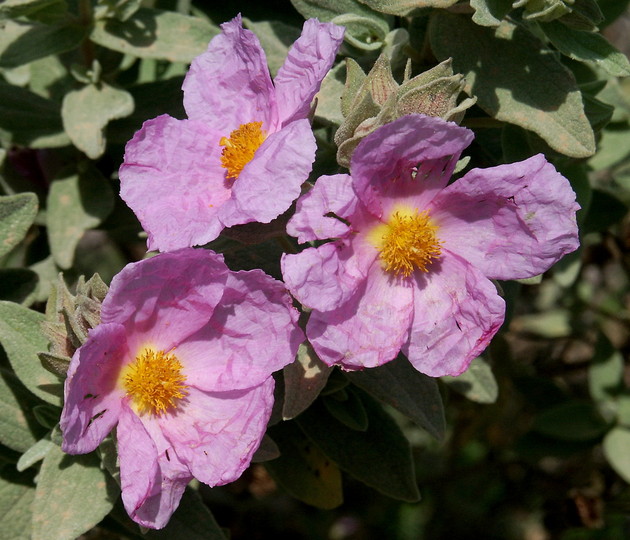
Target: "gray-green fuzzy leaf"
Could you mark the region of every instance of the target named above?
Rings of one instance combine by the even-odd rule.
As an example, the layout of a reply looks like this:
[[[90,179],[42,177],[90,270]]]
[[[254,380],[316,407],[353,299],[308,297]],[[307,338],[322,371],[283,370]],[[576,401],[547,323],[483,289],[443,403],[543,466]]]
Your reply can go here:
[[[406,16],[411,14],[415,11],[424,8],[448,8],[459,0],[358,0],[362,3],[379,12],[400,16]]]
[[[104,83],[87,85],[80,89],[68,92],[63,100],[61,112],[64,128],[74,145],[92,159],[96,159],[104,153],[106,146],[104,130],[111,120],[123,118],[133,113],[134,107],[134,100],[130,93],[124,90],[116,88]]]
[[[113,208],[113,193],[109,182],[104,178],[93,167],[78,174],[70,174],[53,182],[49,192],[47,204],[47,228],[52,254],[58,266],[65,269],[70,268],[73,263],[76,246],[86,230],[98,226],[107,216]]]
[[[43,368],[37,356],[38,351],[45,351],[48,346],[48,341],[43,335],[40,329],[41,323],[44,319],[43,315],[19,305],[10,302],[0,301],[0,343],[4,349],[14,371],[22,383],[32,392],[45,401],[54,405],[61,405],[59,379]]]
[[[472,401],[480,403],[494,403],[498,396],[498,385],[490,367],[482,358],[476,358],[470,365],[468,370],[456,377],[443,377],[442,379],[454,390],[462,394]]]
[[[34,220],[38,209],[38,201],[35,193],[20,193],[20,194],[9,196],[0,196],[0,257],[4,255],[10,251],[21,242]]]
[[[554,21],[541,26],[552,44],[563,54],[575,60],[594,63],[611,75],[621,77],[630,75],[630,62],[627,57],[613,46],[601,34],[572,29],[557,21]]]
[[[68,456],[54,444],[44,458],[39,475],[33,505],[33,540],[72,540],[97,524],[109,513],[117,496],[117,490],[107,473],[100,468],[100,461],[94,453],[78,456]]]
[[[32,486],[12,478],[6,478],[4,474],[0,481],[0,529],[3,538],[14,540],[31,540],[31,527],[32,513],[31,508],[34,497],[35,491]]]
[[[16,67],[47,56],[72,50],[79,46],[85,35],[85,28],[74,23],[59,25],[49,25],[12,21],[6,21],[0,33],[0,67]]]
[[[206,50],[209,41],[220,32],[219,28],[202,19],[172,12],[146,8],[141,8],[125,21],[110,19],[96,21],[89,38],[101,46],[124,53],[144,58],[155,58],[168,60],[174,62],[188,62]]]
[[[630,453],[628,450],[630,447],[630,430],[622,427],[616,427],[609,432],[605,437],[603,443],[604,454],[609,463],[613,468],[626,482],[630,483]]]
[[[499,120],[521,126],[538,134],[555,150],[570,157],[582,158],[591,156],[595,150],[594,135],[585,113],[580,91],[572,74],[529,32],[506,21],[494,30],[478,26],[466,17],[439,12],[432,20],[430,35],[433,51],[439,59],[453,58],[453,71],[463,73],[466,79],[465,92],[478,98],[477,104],[489,114]]]
[[[0,371],[0,443],[18,452],[26,452],[37,440],[33,432],[36,422],[34,417],[30,410],[35,401],[32,397],[21,385],[14,375],[6,371]]]

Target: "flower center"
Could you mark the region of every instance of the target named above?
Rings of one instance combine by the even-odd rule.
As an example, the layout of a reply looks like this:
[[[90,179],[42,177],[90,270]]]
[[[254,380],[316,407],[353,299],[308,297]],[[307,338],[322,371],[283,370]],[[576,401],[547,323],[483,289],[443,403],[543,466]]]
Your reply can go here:
[[[140,414],[148,412],[158,416],[164,413],[170,408],[175,408],[178,400],[186,396],[188,386],[182,383],[187,379],[181,372],[183,367],[175,355],[166,353],[162,351],[156,351],[150,348],[144,348],[132,363],[125,367],[121,377],[123,385],[128,395],[132,397],[133,403]]]
[[[436,236],[437,226],[432,223],[428,211],[411,211],[399,210],[394,213],[387,222],[376,227],[370,234],[370,238],[378,250],[386,271],[407,277],[416,269],[426,272],[432,261],[441,255],[441,242]]]
[[[251,161],[256,151],[264,141],[267,134],[262,128],[262,122],[250,122],[245,124],[241,124],[238,129],[231,132],[229,137],[222,137],[219,142],[219,145],[224,147],[221,157],[221,164],[227,171],[227,179],[234,179],[238,177],[245,165]]]

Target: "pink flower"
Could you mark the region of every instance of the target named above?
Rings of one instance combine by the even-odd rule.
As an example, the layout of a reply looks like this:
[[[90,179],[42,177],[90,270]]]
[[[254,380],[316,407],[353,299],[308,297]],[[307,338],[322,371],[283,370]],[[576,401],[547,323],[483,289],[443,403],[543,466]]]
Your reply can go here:
[[[358,145],[351,162],[351,175],[323,176],[297,204],[297,210],[286,229],[302,243],[333,238],[331,242],[283,257],[282,268],[287,289],[305,306],[312,309],[306,334],[321,359],[329,365],[337,364],[346,369],[374,367],[392,360],[401,350],[418,370],[431,376],[458,375],[485,349],[504,320],[504,303],[490,279],[504,280],[531,277],[545,271],[564,255],[579,247],[575,214],[579,208],[570,185],[541,154],[521,162],[487,169],[473,169],[454,183],[447,185],[461,152],[473,140],[473,132],[437,118],[411,114],[379,129]]]
[[[334,59],[343,37],[344,28],[312,19],[306,21],[301,35],[291,48],[272,84],[265,55],[255,34],[242,28],[240,16],[222,25],[222,32],[211,41],[206,52],[195,58],[183,83],[184,106],[189,119],[180,120],[164,115],[145,122],[126,147],[124,162],[120,170],[121,196],[136,214],[147,233],[149,250],[167,251],[206,243],[216,238],[224,227],[256,221],[267,223],[285,211],[299,195],[301,185],[309,176],[315,156],[316,144],[308,118],[311,103]]]
[[[87,342],[77,350],[71,362],[65,386],[65,403],[61,418],[64,451],[73,454],[92,452],[116,425],[123,502],[131,518],[145,527],[163,528],[178,505],[186,485],[193,477],[211,486],[226,484],[238,478],[248,465],[263,436],[272,409],[274,382],[271,374],[293,361],[303,336],[296,324],[297,314],[282,284],[260,271],[230,272],[220,256],[205,250],[185,249],[127,265],[113,280],[102,307],[102,323],[90,332]]]

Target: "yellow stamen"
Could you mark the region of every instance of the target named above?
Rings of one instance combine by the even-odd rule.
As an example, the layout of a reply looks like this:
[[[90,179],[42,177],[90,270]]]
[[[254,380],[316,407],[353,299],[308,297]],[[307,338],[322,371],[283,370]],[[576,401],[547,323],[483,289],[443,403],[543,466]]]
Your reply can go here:
[[[128,395],[132,397],[133,404],[136,411],[141,414],[148,412],[159,416],[169,409],[177,407],[177,402],[189,393],[185,389],[189,387],[183,383],[187,379],[181,372],[183,367],[175,355],[166,353],[160,350],[156,351],[150,348],[144,348],[134,361],[125,367],[121,375],[122,384]]]
[[[238,177],[242,170],[252,159],[255,153],[264,141],[267,134],[262,128],[262,122],[249,122],[251,123],[241,124],[238,129],[231,132],[229,137],[222,137],[218,144],[225,147],[222,152],[221,159],[222,166],[227,169],[227,179],[234,179]]]
[[[402,209],[394,212],[386,223],[377,226],[369,234],[368,238],[378,249],[380,258],[386,271],[407,277],[417,269],[426,272],[433,260],[439,258],[441,251],[441,243],[436,234],[438,226],[433,224],[427,211],[410,211]]]

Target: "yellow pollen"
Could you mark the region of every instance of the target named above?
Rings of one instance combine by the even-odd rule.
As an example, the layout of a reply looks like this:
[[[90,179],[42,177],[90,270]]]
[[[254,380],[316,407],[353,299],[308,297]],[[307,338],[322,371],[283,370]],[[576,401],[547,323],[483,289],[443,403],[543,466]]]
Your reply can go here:
[[[162,351],[156,351],[150,348],[144,348],[134,361],[125,367],[121,375],[122,384],[127,394],[132,397],[133,404],[138,413],[143,414],[147,412],[159,416],[171,408],[176,408],[178,400],[184,398],[188,393],[185,389],[189,387],[183,383],[187,379],[181,372],[183,367],[175,355],[166,353]]]
[[[238,177],[242,170],[252,159],[255,153],[264,141],[267,134],[262,128],[262,122],[249,122],[251,123],[241,124],[238,129],[231,132],[229,137],[222,137],[219,142],[219,145],[224,147],[221,157],[222,166],[227,170],[227,179],[234,179]]]
[[[407,277],[416,269],[428,273],[428,266],[441,255],[441,241],[437,238],[436,233],[438,226],[433,224],[427,211],[418,212],[417,210],[410,212],[402,210],[394,212],[387,223],[377,226],[368,236],[379,251],[379,255],[386,271]]]

